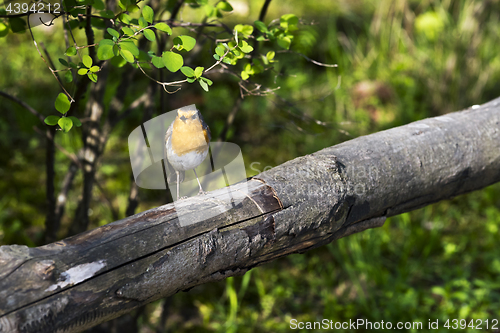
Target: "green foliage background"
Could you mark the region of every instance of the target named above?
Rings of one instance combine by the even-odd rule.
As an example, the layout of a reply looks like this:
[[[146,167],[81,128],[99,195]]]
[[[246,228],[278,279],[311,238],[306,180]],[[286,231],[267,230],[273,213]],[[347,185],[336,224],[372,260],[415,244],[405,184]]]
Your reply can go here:
[[[270,6],[265,22],[287,13],[296,13],[305,23],[295,35],[291,49],[322,63],[337,63],[338,69],[317,66],[295,53],[278,53],[274,73],[255,76],[269,87],[281,88],[267,97],[251,96],[244,99],[226,138],[242,148],[249,176],[291,159],[355,137],[483,103],[500,96],[500,1],[423,1],[395,0],[275,1]],[[302,255],[293,255],[252,270],[244,276],[197,287],[190,291],[151,304],[136,312],[139,332],[154,332],[158,327],[177,332],[201,331],[214,332],[284,332],[290,329],[289,320],[318,321],[326,318],[335,322],[362,318],[371,321],[402,322],[439,320],[441,324],[448,319],[500,320],[500,251],[498,247],[500,219],[500,184],[389,219],[383,227],[354,235]],[[41,245],[45,213],[44,138],[32,129],[40,121],[14,103],[1,98],[0,110],[0,244]],[[45,115],[55,114],[54,104],[59,88],[34,47],[29,34],[9,34],[0,39],[0,90],[19,97]],[[138,109],[114,130],[104,153],[97,177],[104,190],[94,189],[91,220],[93,228],[113,221],[111,209],[104,198],[108,198],[120,218],[124,217],[130,183],[130,168],[126,139],[131,130],[140,124],[142,110]],[[209,78],[214,82],[207,94],[199,86],[187,85],[177,94],[167,96],[180,106],[196,103],[216,137],[223,128],[227,117],[239,95],[236,79],[217,73]],[[224,20],[229,25],[240,23],[253,24],[264,1],[230,1],[236,11]],[[65,53],[60,26],[47,29],[39,27],[34,30],[37,39],[44,40],[49,53]],[[141,190],[139,212],[165,203],[164,195],[154,191]],[[57,143],[75,154],[81,146],[77,128],[65,135],[57,135]],[[56,152],[56,185],[61,183],[68,164],[66,155]],[[140,76],[134,83],[130,101],[148,85],[148,79]],[[75,210],[79,192],[72,191],[67,209],[70,214]],[[63,220],[62,237],[71,221],[69,217]],[[214,59],[197,59],[208,67]],[[117,76],[110,79],[109,85],[118,85]],[[197,19],[186,12],[184,20]],[[110,89],[105,99],[110,100],[114,91]],[[75,184],[82,184],[79,174]]]

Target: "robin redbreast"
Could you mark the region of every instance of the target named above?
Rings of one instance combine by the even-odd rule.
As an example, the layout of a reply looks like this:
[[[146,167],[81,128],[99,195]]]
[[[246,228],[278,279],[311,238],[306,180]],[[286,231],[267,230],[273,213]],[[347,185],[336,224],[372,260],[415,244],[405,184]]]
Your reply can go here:
[[[164,157],[170,172],[169,183],[173,182],[172,178],[174,171],[177,177],[177,199],[179,199],[179,188],[180,184],[184,179],[185,171],[193,169],[200,188],[199,194],[204,194],[203,189],[196,173],[195,168],[202,163],[208,154],[211,135],[209,127],[205,122],[200,112],[193,105],[179,110],[178,109],[176,118],[171,124],[166,132],[164,147]]]

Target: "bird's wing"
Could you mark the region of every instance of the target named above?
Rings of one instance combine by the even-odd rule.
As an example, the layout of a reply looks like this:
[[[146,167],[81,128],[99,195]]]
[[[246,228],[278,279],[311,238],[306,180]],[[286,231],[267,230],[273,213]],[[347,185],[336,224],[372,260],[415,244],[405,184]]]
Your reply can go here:
[[[166,132],[163,149],[163,157],[166,162],[168,161],[167,158],[167,148],[171,139],[173,126],[173,120]],[[174,120],[175,122],[175,119]]]
[[[178,182],[177,181],[176,172],[172,165],[169,162],[167,156],[167,147],[170,145],[171,135],[172,137],[173,121],[166,132],[163,148],[163,154],[164,162],[166,167],[167,181],[169,184]],[[185,173],[184,171],[180,171],[180,182],[183,182]]]
[[[211,133],[208,125],[204,120],[200,112],[198,110],[198,115],[201,121],[202,125],[202,127],[206,136],[207,138],[208,136],[208,143],[211,139]]]

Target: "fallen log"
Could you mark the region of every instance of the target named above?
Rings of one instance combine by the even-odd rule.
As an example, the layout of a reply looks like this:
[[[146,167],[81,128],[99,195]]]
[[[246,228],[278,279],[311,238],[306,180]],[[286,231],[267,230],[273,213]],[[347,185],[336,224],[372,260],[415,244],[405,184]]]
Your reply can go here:
[[[487,186],[500,180],[500,98],[479,107],[427,119],[355,139],[285,163],[243,182],[174,204],[164,205],[51,244],[35,248],[16,245],[0,247],[0,332],[78,332],[121,315],[139,306],[201,284],[243,274],[253,267],[292,253],[303,252],[357,232],[383,225],[386,218]],[[197,223],[179,223],[179,210],[186,217]]]

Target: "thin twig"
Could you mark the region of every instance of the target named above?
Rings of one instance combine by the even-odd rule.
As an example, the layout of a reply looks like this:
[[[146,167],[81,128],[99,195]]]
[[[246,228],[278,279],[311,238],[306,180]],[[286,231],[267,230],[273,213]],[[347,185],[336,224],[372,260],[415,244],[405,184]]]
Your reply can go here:
[[[40,45],[44,52],[51,67],[55,69],[56,67],[50,56],[50,55],[47,50],[43,42],[40,42]],[[60,78],[57,72],[59,72],[58,70],[54,70],[55,75],[56,75],[58,80],[60,80]]]
[[[162,85],[163,88],[167,93],[172,94],[176,92],[181,89],[180,87],[173,92],[168,91],[166,88],[168,86],[178,86],[183,83],[187,82],[187,79],[171,82],[161,82],[148,75],[142,67],[139,62],[136,62],[136,63],[138,67],[144,75],[153,81],[160,85]],[[222,60],[226,57],[228,53],[235,49],[238,46],[236,45],[232,48],[228,48],[222,57],[215,63],[203,72],[204,74],[209,72],[210,71],[215,67],[220,64],[221,64]]]
[[[28,19],[28,28],[34,44],[40,56],[47,66],[59,84],[61,88],[69,98],[71,103],[76,102],[73,98],[67,91],[64,87],[62,83],[59,79],[55,72],[47,62],[45,58],[43,56],[34,37],[30,24]]]
[[[289,53],[298,55],[302,57],[308,61],[314,64],[319,66],[326,67],[335,68],[339,66],[336,64],[327,64],[316,61],[312,59],[301,53],[295,51],[287,50],[281,50],[276,52],[277,53]]]
[[[44,122],[45,117],[29,105],[23,101],[9,94],[2,91],[0,91],[0,95],[5,97],[20,105],[26,109],[31,113],[37,117],[41,122]]]

